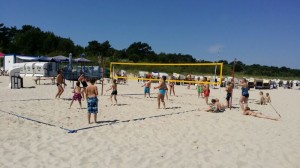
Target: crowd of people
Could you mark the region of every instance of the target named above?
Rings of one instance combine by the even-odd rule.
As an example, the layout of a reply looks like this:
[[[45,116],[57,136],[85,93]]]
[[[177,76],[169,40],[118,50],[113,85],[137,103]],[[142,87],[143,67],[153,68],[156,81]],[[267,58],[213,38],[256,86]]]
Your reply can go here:
[[[72,106],[74,101],[78,101],[81,109],[82,109],[82,101],[86,100],[87,104],[88,118],[88,123],[91,124],[90,118],[92,113],[94,116],[94,122],[97,123],[98,103],[98,89],[95,84],[96,80],[93,78],[89,79],[89,85],[87,80],[83,73],[81,73],[75,86],[73,92],[73,96],[69,108],[73,107]],[[234,86],[231,82],[228,82],[225,89],[226,93],[226,105],[220,102],[218,98],[211,99],[211,103],[209,103],[210,87],[208,79],[205,76],[201,81],[199,77],[195,83],[195,84],[198,95],[198,98],[202,98],[205,102],[208,107],[204,109],[198,109],[199,111],[214,112],[224,112],[227,108],[231,108],[232,100],[232,94]],[[267,119],[278,120],[279,118],[267,116],[260,113],[251,111],[248,105],[249,94],[248,89],[247,79],[242,79],[240,83],[237,85],[241,87],[241,95],[239,101],[240,108],[242,112],[242,114]],[[175,96],[175,82],[171,80],[167,86],[166,76],[162,76],[159,80],[158,85],[153,87],[154,90],[158,89],[157,98],[157,108],[160,109],[162,104],[163,108],[166,109],[165,96],[168,100],[168,89],[169,91],[169,95]],[[112,79],[112,83],[106,92],[112,90],[110,95],[111,105],[118,105],[117,96],[118,92],[117,85],[118,83],[116,79]],[[55,97],[56,99],[60,99],[61,96],[64,91],[63,85],[66,85],[61,71],[58,70],[56,79],[56,83],[58,91]],[[152,83],[151,79],[147,79],[142,86],[144,89],[144,98],[150,98],[151,83]],[[259,104],[264,105],[271,102],[271,98],[268,92],[264,97],[262,90],[260,93],[260,97]],[[190,89],[190,85],[189,83],[188,89]]]

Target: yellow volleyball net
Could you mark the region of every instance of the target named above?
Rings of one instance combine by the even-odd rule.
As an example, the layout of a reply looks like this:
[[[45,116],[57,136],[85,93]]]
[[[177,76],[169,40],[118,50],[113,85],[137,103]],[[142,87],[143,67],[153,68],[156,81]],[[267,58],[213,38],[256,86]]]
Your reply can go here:
[[[158,81],[161,76],[167,76],[167,82],[172,82],[195,83],[221,84],[222,80],[223,63],[139,63],[117,62],[111,62],[110,67],[110,78],[116,79],[131,80],[147,80]],[[202,81],[205,77],[208,81]]]

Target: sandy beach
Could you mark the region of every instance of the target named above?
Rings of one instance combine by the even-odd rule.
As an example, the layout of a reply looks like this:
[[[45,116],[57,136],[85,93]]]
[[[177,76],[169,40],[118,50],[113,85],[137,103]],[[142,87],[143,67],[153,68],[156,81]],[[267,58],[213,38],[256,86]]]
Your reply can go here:
[[[99,96],[99,108],[98,119],[100,123],[87,124],[87,116],[86,101],[83,101],[83,109],[79,110],[79,103],[75,101],[71,109],[68,109],[72,96],[71,84],[68,80],[61,100],[54,100],[57,89],[56,85],[51,85],[49,81],[43,81],[37,86],[31,78],[24,78],[24,89],[9,89],[9,77],[0,76],[0,101],[1,105],[0,112],[0,164],[0,168],[25,167],[35,168],[46,167],[110,167],[114,168],[127,167],[147,168],[151,167],[196,168],[202,167],[217,168],[257,168],[262,167],[295,168],[300,167],[300,114],[298,109],[300,93],[299,88],[287,89],[282,88],[271,90],[263,90],[270,93],[272,100],[272,105],[259,105],[254,102],[259,99],[259,90],[250,89],[249,107],[266,115],[278,117],[274,107],[282,117],[279,121],[263,119],[243,115],[239,108],[238,101],[241,93],[241,89],[234,89],[233,98],[233,108],[222,113],[210,113],[197,110],[206,107],[204,99],[198,98],[197,91],[193,85],[190,90],[185,86],[175,85],[176,96],[170,96],[166,103],[167,109],[157,109],[157,90],[152,90],[156,83],[152,83],[151,98],[144,98],[142,83],[133,80],[124,85],[118,85],[118,106],[111,106],[109,97],[111,92],[104,92],[109,88],[109,84],[105,83],[103,96]],[[210,98],[219,98],[221,102],[225,103],[226,91],[222,89],[212,89]],[[97,84],[98,88],[101,94],[101,85]]]

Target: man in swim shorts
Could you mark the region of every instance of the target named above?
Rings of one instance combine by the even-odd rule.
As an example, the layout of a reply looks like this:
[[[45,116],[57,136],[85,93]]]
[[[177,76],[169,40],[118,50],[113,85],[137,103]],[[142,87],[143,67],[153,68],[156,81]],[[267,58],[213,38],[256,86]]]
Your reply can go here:
[[[87,104],[88,114],[88,123],[91,124],[90,119],[91,114],[94,114],[94,122],[97,123],[98,104],[98,97],[97,99],[98,94],[98,90],[96,85],[94,85],[96,80],[93,77],[90,81],[91,85],[89,85],[86,89]]]
[[[64,84],[63,77],[61,70],[59,70],[57,71],[56,84],[58,88],[58,91],[55,97],[56,98],[58,98],[59,99],[61,95],[64,91],[63,86],[62,88],[62,84]]]

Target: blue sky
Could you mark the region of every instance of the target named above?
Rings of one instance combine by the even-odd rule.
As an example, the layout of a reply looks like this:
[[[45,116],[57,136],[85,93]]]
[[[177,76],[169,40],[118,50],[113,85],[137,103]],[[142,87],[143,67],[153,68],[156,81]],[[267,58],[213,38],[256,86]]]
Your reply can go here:
[[[124,49],[134,42],[144,42],[149,44],[155,52],[191,54],[194,58],[213,61],[223,59],[231,61],[235,58],[248,65],[255,64],[293,68],[300,69],[300,0],[294,0],[180,0],[74,0],[70,1],[56,0],[28,0],[24,1],[16,0],[0,0],[1,7],[0,22],[8,26],[15,26],[19,28],[25,24],[38,27],[45,31],[50,31],[62,37],[69,38],[83,47],[87,46],[89,41],[96,40],[101,43],[108,40],[114,49]]]

